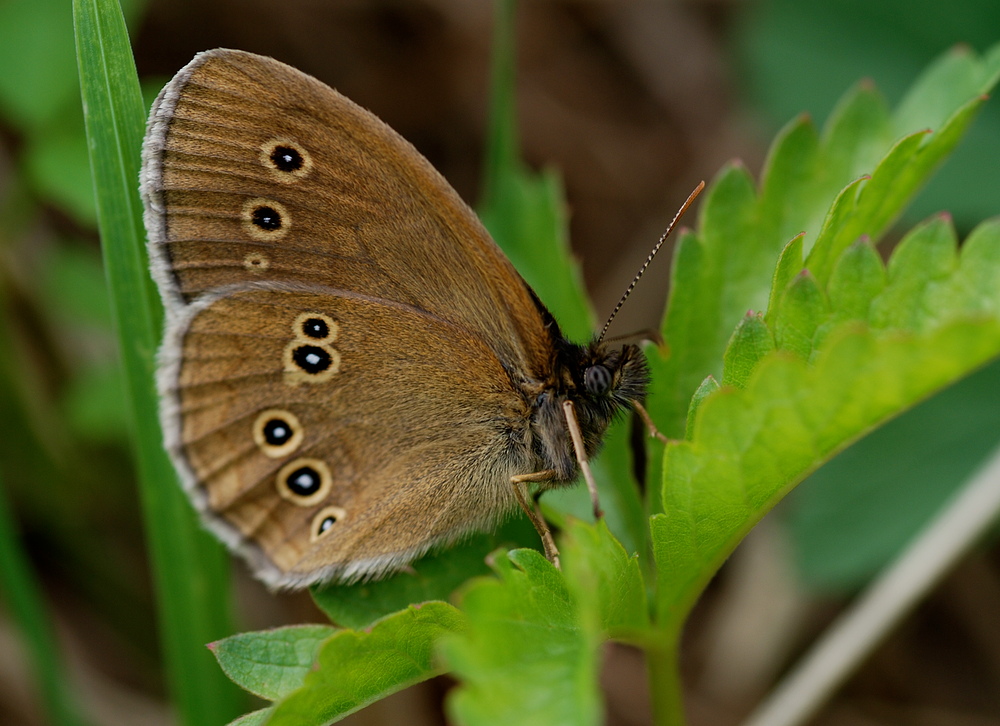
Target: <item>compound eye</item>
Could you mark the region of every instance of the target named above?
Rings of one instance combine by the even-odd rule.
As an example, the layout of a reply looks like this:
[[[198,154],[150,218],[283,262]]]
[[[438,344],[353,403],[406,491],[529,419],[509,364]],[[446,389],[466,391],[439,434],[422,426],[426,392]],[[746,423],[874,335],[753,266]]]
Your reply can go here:
[[[603,395],[607,393],[610,388],[612,380],[612,373],[604,366],[599,364],[588,367],[585,372],[584,380],[587,391],[593,395]]]

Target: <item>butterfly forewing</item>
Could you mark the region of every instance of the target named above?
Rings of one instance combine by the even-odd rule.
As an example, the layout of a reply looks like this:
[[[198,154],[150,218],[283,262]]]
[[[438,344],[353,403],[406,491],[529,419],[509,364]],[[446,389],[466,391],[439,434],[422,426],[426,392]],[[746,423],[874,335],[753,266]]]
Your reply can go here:
[[[503,361],[530,369],[548,357],[548,336],[526,286],[464,202],[413,147],[373,115],[311,77],[274,60],[242,52],[221,50],[201,54],[169,83],[155,105],[146,142],[143,180],[155,263],[165,291],[188,303],[204,293],[235,282],[281,280],[321,284],[408,304],[462,324],[489,341]]]

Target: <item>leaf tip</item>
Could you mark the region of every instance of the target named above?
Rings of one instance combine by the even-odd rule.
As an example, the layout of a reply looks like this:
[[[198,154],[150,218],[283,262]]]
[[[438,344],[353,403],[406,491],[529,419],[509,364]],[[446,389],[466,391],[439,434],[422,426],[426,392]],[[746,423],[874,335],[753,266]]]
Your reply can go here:
[[[969,43],[964,41],[957,42],[949,49],[948,54],[955,56],[969,56],[975,54]]]
[[[719,176],[722,177],[734,171],[743,171],[749,173],[749,170],[742,158],[738,157],[731,157],[724,165]],[[687,231],[687,227],[683,227],[681,231]]]
[[[874,247],[870,238],[868,235],[862,235],[852,243],[849,248],[851,250],[855,250],[860,247]]]

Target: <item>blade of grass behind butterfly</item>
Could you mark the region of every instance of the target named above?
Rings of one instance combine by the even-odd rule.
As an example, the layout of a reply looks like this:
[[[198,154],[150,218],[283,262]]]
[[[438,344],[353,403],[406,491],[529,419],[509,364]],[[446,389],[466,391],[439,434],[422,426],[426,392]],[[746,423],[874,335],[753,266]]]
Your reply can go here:
[[[176,475],[162,447],[154,385],[154,356],[158,345],[161,311],[147,271],[138,184],[139,156],[146,116],[122,12],[115,0],[75,0],[73,4],[76,44],[103,253],[126,380],[126,394],[132,416],[131,429],[151,561],[157,591],[161,638],[173,699],[185,725],[224,723],[240,712],[239,694],[214,664],[204,645],[232,632],[226,561],[221,547],[197,526],[193,513],[176,482]]]
[[[553,169],[534,174],[520,160],[514,92],[515,82],[515,1],[497,0],[488,145],[479,213],[484,223],[511,261],[557,320],[564,335],[577,342],[585,342],[594,335],[596,321],[584,288],[580,265],[573,257],[568,241],[566,208],[560,179]],[[632,478],[625,424],[619,423],[608,435],[604,449],[594,462],[593,466],[609,526],[629,552],[645,552],[646,531],[644,510]],[[590,506],[584,487],[574,487],[546,494],[545,504],[587,519]]]

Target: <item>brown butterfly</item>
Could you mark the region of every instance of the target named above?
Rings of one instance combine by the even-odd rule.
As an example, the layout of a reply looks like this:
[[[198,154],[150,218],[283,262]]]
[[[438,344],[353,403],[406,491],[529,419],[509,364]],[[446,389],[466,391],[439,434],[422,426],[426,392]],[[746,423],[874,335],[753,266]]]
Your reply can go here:
[[[166,306],[168,328],[161,353],[160,385],[166,442],[187,490],[209,527],[250,562],[258,577],[275,587],[298,587],[326,580],[377,577],[400,568],[433,547],[494,526],[519,506],[516,482],[537,481],[542,489],[570,484],[616,414],[643,401],[648,377],[644,356],[636,345],[575,344],[563,339],[556,321],[486,233],[476,216],[418,152],[379,119],[313,78],[272,59],[234,50],[200,53],[167,84],[153,106],[143,150],[141,185],[154,276]],[[563,404],[574,403],[584,451],[575,452]]]

